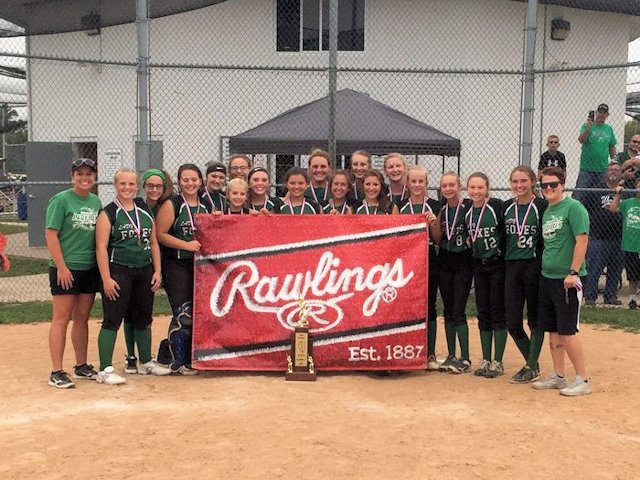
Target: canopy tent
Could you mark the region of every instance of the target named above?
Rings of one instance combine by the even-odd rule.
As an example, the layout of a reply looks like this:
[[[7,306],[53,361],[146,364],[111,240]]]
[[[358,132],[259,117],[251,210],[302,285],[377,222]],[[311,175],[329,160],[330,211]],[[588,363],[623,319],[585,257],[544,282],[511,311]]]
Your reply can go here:
[[[370,98],[367,94],[349,89],[344,89],[337,92],[336,136],[337,140],[336,155],[348,155],[359,149],[365,149],[372,153],[382,153],[397,152],[405,154],[420,155],[460,156],[460,141],[387,105]],[[263,124],[230,138],[229,147],[231,153],[256,154],[307,154],[314,148],[327,148],[329,131],[329,97],[323,98],[287,111]]]
[[[0,4],[0,18],[12,23],[13,25],[0,24],[0,36],[12,36],[48,34],[87,30],[134,22],[136,18],[136,0],[3,0]],[[579,9],[620,13],[640,17],[640,3],[636,0],[538,0],[539,4],[559,5]],[[149,0],[149,18],[156,18],[202,8],[229,0]],[[511,0],[522,2],[527,0]]]

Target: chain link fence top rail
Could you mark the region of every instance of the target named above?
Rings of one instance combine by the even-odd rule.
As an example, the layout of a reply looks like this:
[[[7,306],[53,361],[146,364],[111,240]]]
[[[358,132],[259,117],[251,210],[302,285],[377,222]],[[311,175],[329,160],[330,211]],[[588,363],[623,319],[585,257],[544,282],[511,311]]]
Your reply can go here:
[[[460,141],[460,172],[463,180],[474,171],[487,172],[497,196],[509,197],[509,172],[521,161],[526,2],[507,0],[433,0],[429,1],[339,0],[337,91],[353,90]],[[329,96],[329,0],[228,0],[186,11],[182,4],[149,0],[150,12],[164,12],[149,21],[149,132],[164,165],[173,176],[182,163],[228,162],[230,138],[271,122],[276,117]],[[119,149],[123,166],[134,166],[138,133],[138,57],[135,22],[65,33],[0,39],[0,66],[23,72],[26,78],[0,88],[20,93],[19,115],[29,120],[29,140],[96,145],[100,182],[109,182],[104,164],[108,150]],[[625,151],[626,96],[640,76],[639,65],[630,61],[630,42],[640,35],[640,18],[629,1],[586,1],[538,2],[534,65],[532,168],[536,167],[549,135],[557,135],[567,160],[567,187],[574,187],[579,170],[581,146],[576,139],[589,111],[601,103],[608,103],[610,115],[606,121],[614,129],[618,151]],[[276,183],[287,166],[295,163],[306,166],[308,150],[294,156],[276,151],[253,155],[254,163],[268,167]],[[420,154],[407,159],[427,166],[431,187],[436,188],[442,171],[458,169],[458,157]],[[327,148],[328,117],[320,114],[303,119],[306,128],[317,131],[317,146]],[[0,280],[0,302],[24,299],[24,287],[12,293],[5,277]],[[357,111],[350,99],[339,102],[338,113]],[[102,203],[110,202],[114,190],[100,186]],[[292,128],[277,132],[284,142],[295,135]],[[376,139],[362,131],[362,150]],[[355,115],[346,115],[350,124],[365,123]]]

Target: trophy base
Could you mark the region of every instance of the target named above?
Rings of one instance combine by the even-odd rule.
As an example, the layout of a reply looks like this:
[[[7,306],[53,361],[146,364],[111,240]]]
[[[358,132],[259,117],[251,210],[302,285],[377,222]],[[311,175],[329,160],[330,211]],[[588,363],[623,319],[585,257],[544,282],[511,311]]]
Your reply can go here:
[[[297,372],[286,372],[285,379],[287,381],[316,381],[316,373],[306,372]]]

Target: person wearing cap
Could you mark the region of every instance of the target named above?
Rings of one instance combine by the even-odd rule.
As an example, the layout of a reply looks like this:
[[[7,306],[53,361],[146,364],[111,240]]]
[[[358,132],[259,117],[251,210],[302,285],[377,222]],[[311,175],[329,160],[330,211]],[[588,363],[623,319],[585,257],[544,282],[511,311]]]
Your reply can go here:
[[[593,119],[589,116],[581,128],[578,140],[582,145],[580,161],[580,169],[575,188],[596,188],[606,181],[605,173],[609,163],[609,158],[616,156],[616,139],[612,127],[604,122],[609,115],[609,106],[603,103],[598,106]],[[576,192],[573,197],[581,201],[584,197],[584,192]]]
[[[51,258],[49,265],[49,279],[52,296],[53,315],[49,333],[49,348],[53,367],[48,384],[54,387],[64,389],[76,386],[68,377],[62,366],[68,322],[73,318],[71,338],[74,349],[76,363],[73,373],[73,378],[96,380],[97,372],[87,361],[88,331],[88,317],[94,302],[95,294],[98,290],[100,277],[96,262],[95,233],[96,221],[102,206],[98,197],[90,191],[95,187],[97,170],[95,161],[81,157],[73,162],[71,169],[72,188],[59,192],[49,200],[46,212],[46,242]]]
[[[225,188],[227,170],[224,164],[220,162],[213,162],[207,165],[204,191],[201,197],[208,200],[213,206],[213,210],[224,211],[229,205],[224,193],[224,186]]]
[[[173,193],[173,183],[169,174],[166,170],[155,169],[151,169],[142,174],[142,186],[145,193],[145,201],[148,206],[155,217],[160,207]]]

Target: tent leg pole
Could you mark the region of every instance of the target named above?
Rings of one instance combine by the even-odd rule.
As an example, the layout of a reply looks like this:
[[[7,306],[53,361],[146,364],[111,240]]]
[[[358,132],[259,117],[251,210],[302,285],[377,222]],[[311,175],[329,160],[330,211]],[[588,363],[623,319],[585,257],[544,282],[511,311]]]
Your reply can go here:
[[[328,151],[332,166],[335,165],[336,150],[337,145],[336,138],[336,113],[337,107],[336,103],[337,97],[337,55],[338,21],[338,0],[329,0],[329,69],[328,73],[329,81],[329,116],[328,123],[329,127],[328,132]]]

